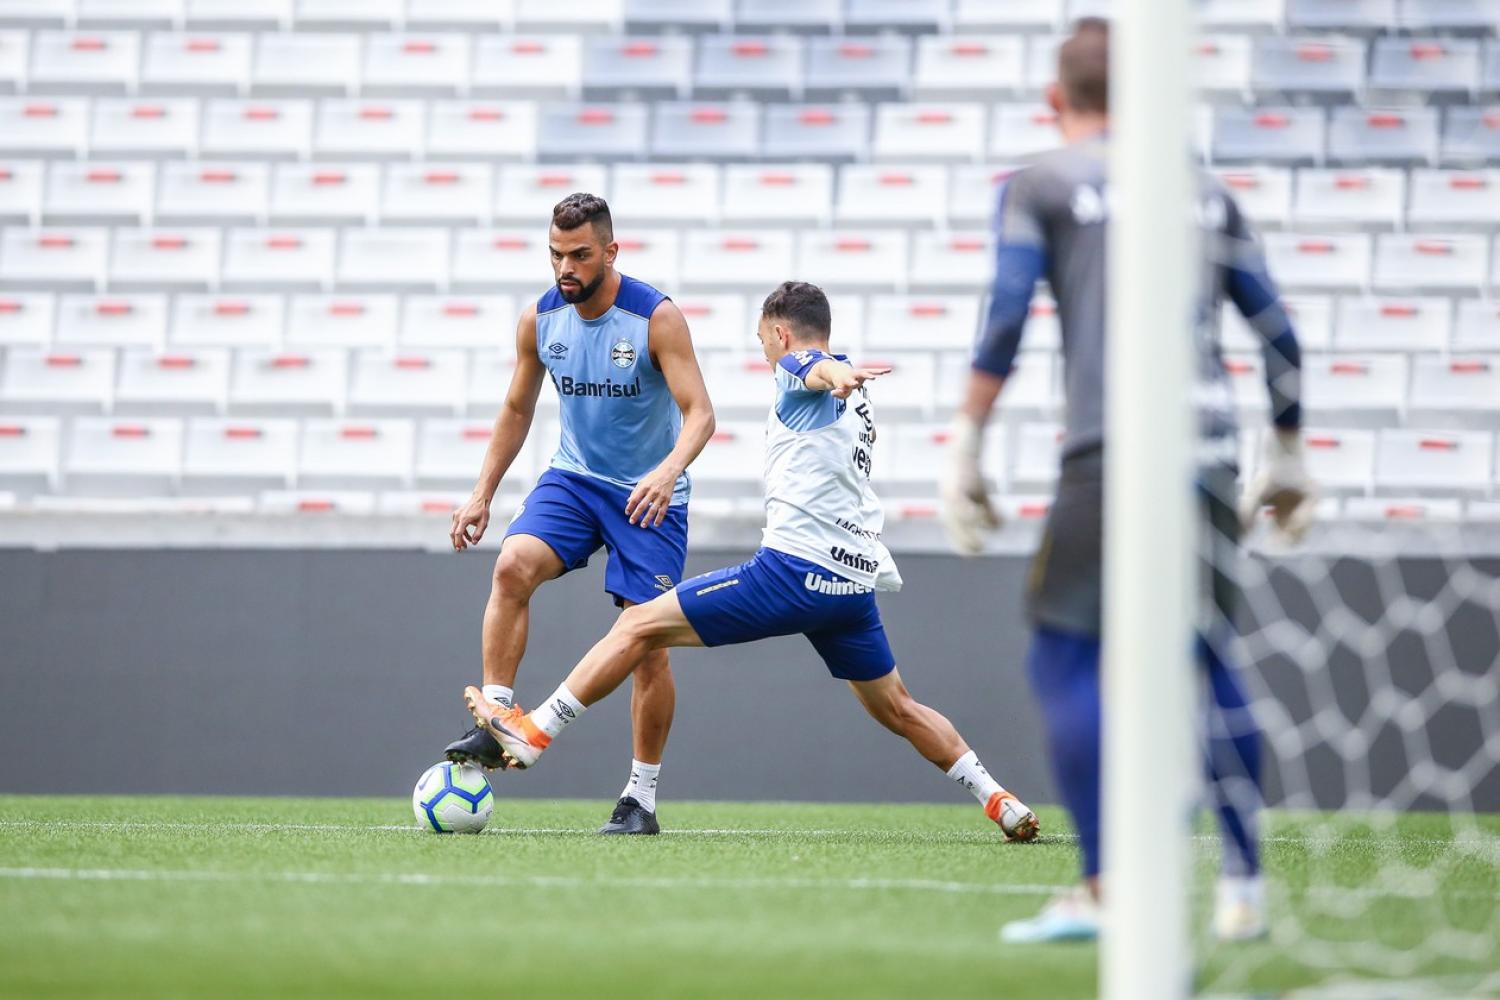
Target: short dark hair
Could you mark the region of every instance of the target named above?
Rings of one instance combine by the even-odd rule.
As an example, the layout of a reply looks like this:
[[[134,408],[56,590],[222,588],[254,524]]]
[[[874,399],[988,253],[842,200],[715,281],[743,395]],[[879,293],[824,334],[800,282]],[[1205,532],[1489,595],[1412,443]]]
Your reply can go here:
[[[612,219],[609,207],[603,198],[590,193],[577,192],[567,196],[554,207],[551,224],[564,231],[569,231],[591,223],[595,235],[601,244],[607,244],[613,241]]]
[[[769,294],[762,304],[762,315],[769,319],[779,319],[787,321],[797,333],[818,339],[827,339],[831,329],[831,309],[826,295],[820,287],[804,282],[786,281]]]
[[[1058,81],[1070,108],[1080,112],[1107,113],[1109,94],[1109,22],[1103,18],[1085,17],[1075,23],[1072,35],[1060,47],[1058,57]]]

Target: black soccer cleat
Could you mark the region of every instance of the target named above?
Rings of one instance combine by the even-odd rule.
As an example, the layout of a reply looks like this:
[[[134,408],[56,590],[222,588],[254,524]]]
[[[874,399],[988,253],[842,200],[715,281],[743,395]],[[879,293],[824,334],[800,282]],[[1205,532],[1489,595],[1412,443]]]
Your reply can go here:
[[[655,835],[661,832],[655,813],[646,811],[635,798],[627,796],[619,799],[609,822],[597,831],[603,835]]]
[[[454,763],[476,763],[488,770],[502,769],[505,765],[503,751],[498,741],[483,729],[476,725],[458,739],[449,744],[444,751],[445,758]]]

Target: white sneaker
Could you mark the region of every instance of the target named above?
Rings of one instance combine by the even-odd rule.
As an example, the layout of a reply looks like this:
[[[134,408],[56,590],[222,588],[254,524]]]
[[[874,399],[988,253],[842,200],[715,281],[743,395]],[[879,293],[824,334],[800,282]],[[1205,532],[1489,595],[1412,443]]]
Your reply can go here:
[[[1265,937],[1269,932],[1265,911],[1264,884],[1260,876],[1221,876],[1217,884],[1214,920],[1214,932],[1219,941],[1229,943],[1255,940]]]
[[[1085,887],[1080,886],[1054,897],[1036,917],[1005,924],[1000,931],[1001,942],[1011,944],[1030,944],[1096,940],[1099,934],[1100,912],[1097,902]]]

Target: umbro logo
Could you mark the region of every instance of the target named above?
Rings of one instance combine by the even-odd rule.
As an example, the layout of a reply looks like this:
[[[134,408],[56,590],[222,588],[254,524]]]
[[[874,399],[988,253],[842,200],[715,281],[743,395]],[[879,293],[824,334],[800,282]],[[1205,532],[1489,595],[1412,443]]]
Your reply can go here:
[[[660,574],[655,576],[656,588],[664,592],[672,590],[675,584],[669,575]]]
[[[546,347],[548,353],[555,359],[561,359],[566,357],[569,349],[567,345],[559,342],[553,342]]]
[[[575,712],[564,702],[559,699],[553,703],[553,711],[560,717],[564,717],[570,720],[576,718]]]

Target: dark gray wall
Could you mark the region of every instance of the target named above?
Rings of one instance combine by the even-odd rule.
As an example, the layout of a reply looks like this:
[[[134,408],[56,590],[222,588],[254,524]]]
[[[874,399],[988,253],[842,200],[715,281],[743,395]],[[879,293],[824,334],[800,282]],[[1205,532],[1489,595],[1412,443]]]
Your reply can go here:
[[[295,794],[401,794],[468,723],[460,691],[479,676],[478,638],[493,552],[457,556],[387,550],[117,550],[0,550],[0,792]],[[1475,679],[1500,668],[1500,602],[1492,600],[1500,563],[1473,563],[1463,599],[1451,592],[1452,564],[1430,559],[1383,560],[1378,574],[1356,559],[1280,563],[1258,586],[1276,598],[1249,602],[1248,628],[1282,627],[1286,615],[1311,632],[1337,611],[1377,622],[1401,593],[1434,603],[1444,614],[1394,631],[1377,657],[1323,637],[1327,673],[1273,651],[1254,664],[1253,687],[1276,701],[1268,790],[1274,802],[1288,789],[1298,805],[1337,806],[1350,796],[1399,794],[1403,805],[1440,808],[1445,804],[1404,780],[1414,773],[1413,747],[1452,771],[1467,768],[1475,809],[1500,810],[1500,765],[1475,766],[1484,738],[1500,721],[1494,697],[1471,704]],[[842,683],[831,680],[805,640],[794,637],[727,649],[677,651],[678,713],[662,779],[663,795],[672,798],[961,801],[960,793],[904,744],[868,720]],[[905,555],[900,561],[907,588],[880,601],[903,674],[917,696],[950,716],[1000,780],[1035,801],[1052,801],[1040,727],[1022,669],[1028,632],[1020,611],[1025,559]],[[524,704],[546,695],[614,619],[598,561],[545,587],[533,602],[531,645],[518,685]],[[622,689],[573,727],[537,771],[497,778],[503,795],[611,797],[624,781],[630,754],[627,694]],[[1425,715],[1427,730],[1407,739],[1408,719],[1372,715],[1369,698],[1381,685],[1417,694],[1454,669],[1469,676],[1450,704]],[[1330,708],[1325,679],[1337,690],[1334,709],[1369,735],[1369,747],[1344,747],[1345,758],[1311,738],[1313,713]],[[694,552],[689,573],[732,562],[740,553]],[[1419,771],[1434,788],[1442,772]]]

